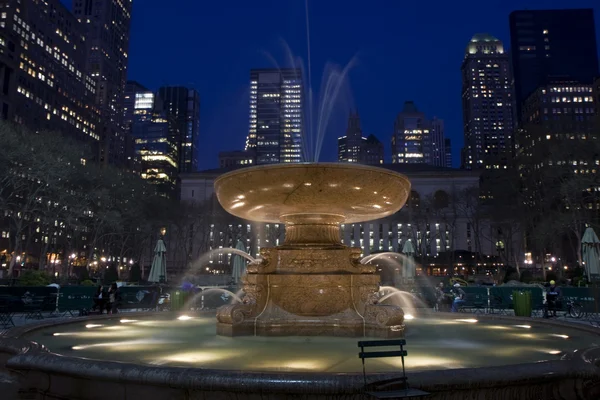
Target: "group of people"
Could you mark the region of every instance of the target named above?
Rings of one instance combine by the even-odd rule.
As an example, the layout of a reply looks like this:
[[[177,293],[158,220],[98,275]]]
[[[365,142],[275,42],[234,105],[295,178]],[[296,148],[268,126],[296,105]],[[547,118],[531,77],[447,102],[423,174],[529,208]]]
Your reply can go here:
[[[444,288],[444,283],[440,282],[436,289],[436,298],[435,311],[445,311],[445,309],[450,308],[451,312],[458,312],[461,305],[465,303],[466,293],[461,289],[460,284],[456,283],[448,292]]]
[[[112,283],[108,288],[101,286],[103,285],[98,286],[97,291],[94,297],[94,305],[91,311],[99,311],[101,315],[106,309],[107,314],[114,314],[118,313],[118,307],[121,300],[119,289],[116,283]]]
[[[460,284],[456,283],[448,292],[444,288],[444,283],[440,282],[436,289],[436,303],[434,307],[436,311],[443,311],[450,307],[451,312],[458,312],[461,305],[465,303],[466,293],[461,289]],[[552,316],[556,317],[556,312],[562,310],[561,292],[555,281],[551,280],[546,291],[546,304],[544,316],[547,317]]]

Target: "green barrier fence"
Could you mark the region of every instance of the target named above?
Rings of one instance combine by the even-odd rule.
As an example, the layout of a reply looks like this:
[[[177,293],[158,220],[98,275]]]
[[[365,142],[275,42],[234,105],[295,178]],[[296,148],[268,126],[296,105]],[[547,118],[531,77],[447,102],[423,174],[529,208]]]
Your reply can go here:
[[[70,313],[79,312],[83,310],[89,310],[93,307],[94,301],[93,301],[97,288],[92,286],[65,286],[60,288],[58,293],[57,310],[61,313]]]
[[[119,289],[121,300],[119,305],[119,309],[151,309],[156,307],[156,306],[161,288],[157,286],[121,286]]]
[[[600,288],[585,288],[565,287],[563,288],[559,288],[562,296],[563,304],[570,300],[580,304],[586,313],[600,313]]]

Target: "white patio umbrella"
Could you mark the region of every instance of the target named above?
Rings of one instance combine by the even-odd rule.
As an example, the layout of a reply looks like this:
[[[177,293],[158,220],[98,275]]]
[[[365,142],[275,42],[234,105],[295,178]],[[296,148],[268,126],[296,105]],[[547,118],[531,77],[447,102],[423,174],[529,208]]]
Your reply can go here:
[[[583,260],[585,263],[585,269],[589,280],[590,282],[592,277],[598,278],[600,274],[600,241],[592,228],[588,227],[585,231],[582,240],[582,252]]]
[[[159,239],[156,245],[154,252],[155,254],[153,260],[152,265],[148,279],[149,282],[161,282],[161,277],[164,282],[168,281],[167,280],[166,263],[166,247],[162,239]]]
[[[235,283],[238,283],[245,272],[246,266],[246,262],[243,256],[234,254],[233,256],[232,277]],[[235,248],[244,252],[246,252],[245,246],[242,241],[238,239],[237,243]]]
[[[407,240],[404,245],[402,251],[406,256],[404,264],[404,277],[409,278],[414,278],[416,273],[416,269],[413,257],[415,250],[413,245],[411,241]]]

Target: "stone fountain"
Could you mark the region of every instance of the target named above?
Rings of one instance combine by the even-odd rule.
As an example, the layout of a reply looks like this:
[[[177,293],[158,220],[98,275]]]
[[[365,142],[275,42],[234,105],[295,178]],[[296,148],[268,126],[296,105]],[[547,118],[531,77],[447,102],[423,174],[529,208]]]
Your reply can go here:
[[[285,243],[273,248],[261,248],[259,260],[249,265],[242,281],[245,294],[242,303],[223,306],[217,312],[217,334],[227,336],[253,335],[264,336],[305,335],[392,337],[402,336],[404,331],[404,312],[399,306],[378,304],[379,277],[374,266],[359,263],[361,249],[344,246],[340,239],[340,224],[352,224],[385,217],[398,211],[405,203],[410,192],[410,181],[403,175],[380,168],[351,164],[307,163],[299,164],[260,166],[234,171],[219,177],[215,182],[215,191],[221,205],[231,214],[250,221],[285,224]]]

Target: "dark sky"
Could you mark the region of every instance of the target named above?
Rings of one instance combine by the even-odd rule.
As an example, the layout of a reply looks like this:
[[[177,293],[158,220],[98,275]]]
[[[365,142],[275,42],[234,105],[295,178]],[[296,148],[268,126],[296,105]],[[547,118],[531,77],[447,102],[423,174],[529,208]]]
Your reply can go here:
[[[348,108],[359,108],[364,133],[376,135],[385,145],[386,159],[390,158],[390,140],[395,116],[406,100],[414,100],[421,111],[446,120],[446,135],[452,139],[454,166],[458,166],[463,139],[462,124],[460,67],[468,41],[477,32],[488,32],[509,44],[508,14],[514,9],[595,8],[597,33],[600,33],[600,0],[460,0],[308,0],[311,43],[312,87],[318,92],[323,71],[327,62],[343,65],[357,57],[348,79],[349,90],[339,99],[325,138],[320,161],[336,161],[337,137],[344,134]],[[305,0],[230,0],[218,1],[174,0],[166,8],[164,0],[135,0],[134,4],[128,77],[152,89],[168,84],[191,85],[199,90],[201,98],[201,132],[199,160],[201,169],[218,167],[218,151],[243,149],[248,127],[248,89],[250,68],[275,67],[269,55],[281,66],[287,66],[283,41],[306,62],[307,50]]]

